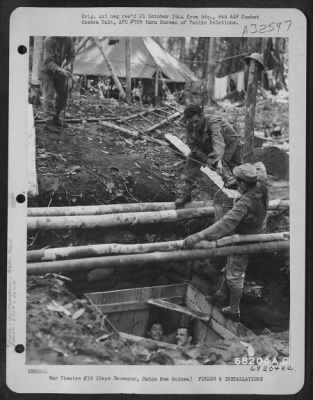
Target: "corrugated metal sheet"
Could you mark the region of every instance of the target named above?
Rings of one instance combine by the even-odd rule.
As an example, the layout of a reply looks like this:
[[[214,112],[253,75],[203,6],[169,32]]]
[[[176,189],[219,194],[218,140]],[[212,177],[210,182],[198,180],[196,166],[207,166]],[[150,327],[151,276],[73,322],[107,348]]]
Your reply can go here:
[[[197,78],[189,68],[180,62],[158,45],[153,39],[148,37],[142,38],[138,37],[131,40],[131,78],[152,78],[157,70],[161,70],[162,73],[173,82],[197,81]],[[77,55],[74,65],[74,73],[84,75],[109,75],[108,69],[97,47],[93,44],[88,46]],[[125,77],[125,38],[121,38],[119,42],[113,46],[108,45],[108,39],[102,39],[101,42],[104,51],[113,65],[117,75],[120,77]]]

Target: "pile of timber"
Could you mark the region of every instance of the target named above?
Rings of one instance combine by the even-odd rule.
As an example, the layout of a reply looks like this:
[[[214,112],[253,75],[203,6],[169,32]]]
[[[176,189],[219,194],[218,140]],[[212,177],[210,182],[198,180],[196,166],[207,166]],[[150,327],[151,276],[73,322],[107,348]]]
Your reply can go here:
[[[41,229],[47,230],[52,229],[89,229],[128,226],[133,226],[143,224],[175,222],[188,219],[214,216],[214,208],[211,202],[195,202],[187,204],[184,209],[175,209],[175,203],[171,202],[165,203],[136,203],[112,205],[92,206],[59,207],[39,208],[29,208],[27,214],[27,229],[30,231]],[[272,200],[269,205],[269,210],[275,210],[289,207],[289,201],[285,200]]]
[[[268,253],[274,253],[289,250],[289,232],[282,232],[282,233],[248,235],[237,235],[223,238],[213,242],[202,241],[193,249],[183,249],[183,240],[167,242],[139,244],[132,245],[112,244],[93,245],[51,249],[28,251],[27,256],[27,272],[30,274],[40,274],[56,272],[68,273],[79,271],[86,271],[94,269],[118,269],[125,266],[130,267],[136,265],[147,265],[153,263],[165,263],[173,261],[178,261],[199,260],[214,257],[245,254]],[[181,268],[184,268],[183,263]]]

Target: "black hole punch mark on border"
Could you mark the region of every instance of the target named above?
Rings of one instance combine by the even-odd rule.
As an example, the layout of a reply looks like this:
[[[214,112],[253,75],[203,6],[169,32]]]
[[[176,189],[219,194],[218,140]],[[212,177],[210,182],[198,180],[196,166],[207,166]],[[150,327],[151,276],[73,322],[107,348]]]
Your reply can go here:
[[[20,354],[23,353],[25,349],[23,344],[19,344],[15,346],[15,352]]]
[[[22,45],[21,45],[19,46],[18,47],[18,53],[23,55],[23,54],[27,53],[27,49],[26,46]]]
[[[22,204],[23,203],[25,202],[25,196],[22,194],[20,194],[16,196],[16,200],[17,202]]]

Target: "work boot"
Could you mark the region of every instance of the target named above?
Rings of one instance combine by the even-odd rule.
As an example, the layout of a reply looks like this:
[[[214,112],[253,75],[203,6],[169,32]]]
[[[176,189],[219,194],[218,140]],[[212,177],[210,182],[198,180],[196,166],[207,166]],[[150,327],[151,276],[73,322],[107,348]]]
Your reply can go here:
[[[58,116],[55,116],[53,119],[54,124],[58,127],[60,128],[58,129],[67,128],[69,125],[68,124],[63,121],[65,120],[61,121]]]
[[[187,203],[191,201],[192,186],[193,185],[186,181],[182,196],[178,198],[175,202],[175,207],[177,208],[181,208]]]
[[[238,322],[240,319],[240,310],[239,305],[240,307],[240,301],[242,293],[242,289],[241,288],[231,287],[230,290],[230,306],[226,307],[222,309],[223,314]]]
[[[45,128],[48,132],[59,133],[61,133],[61,129],[60,128],[55,122],[54,118],[46,121]]]
[[[232,311],[230,306],[229,306],[222,308],[222,313],[227,317],[231,319],[235,322],[239,322],[240,320],[240,312],[234,312]]]

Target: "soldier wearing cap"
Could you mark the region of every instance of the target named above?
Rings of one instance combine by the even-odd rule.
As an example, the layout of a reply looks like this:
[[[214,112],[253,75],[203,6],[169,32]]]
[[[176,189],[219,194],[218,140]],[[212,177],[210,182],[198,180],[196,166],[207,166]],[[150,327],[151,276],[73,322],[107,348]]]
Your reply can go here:
[[[206,240],[211,241],[234,234],[255,234],[264,232],[266,225],[266,215],[268,207],[268,191],[266,186],[262,183],[257,182],[258,175],[256,167],[252,164],[246,163],[234,168],[233,173],[236,179],[241,197],[236,200],[232,208],[219,220],[209,227],[184,239],[184,248],[192,247],[201,240]],[[222,309],[223,313],[235,320],[238,321],[240,317],[240,310],[239,306],[243,288],[245,272],[248,264],[248,255],[232,255],[227,257],[227,263],[225,269],[225,280],[230,292],[230,305]]]
[[[187,143],[191,150],[191,153],[187,160],[183,173],[183,177],[185,181],[182,197],[176,200],[176,207],[181,207],[191,200],[192,187],[195,179],[200,170],[201,165],[206,165],[216,170],[219,174],[225,178],[225,185],[230,187],[235,183],[230,170],[243,162],[242,157],[242,143],[240,135],[236,132],[234,128],[222,118],[217,116],[202,116],[200,105],[188,105],[184,112],[184,117],[187,122]]]

